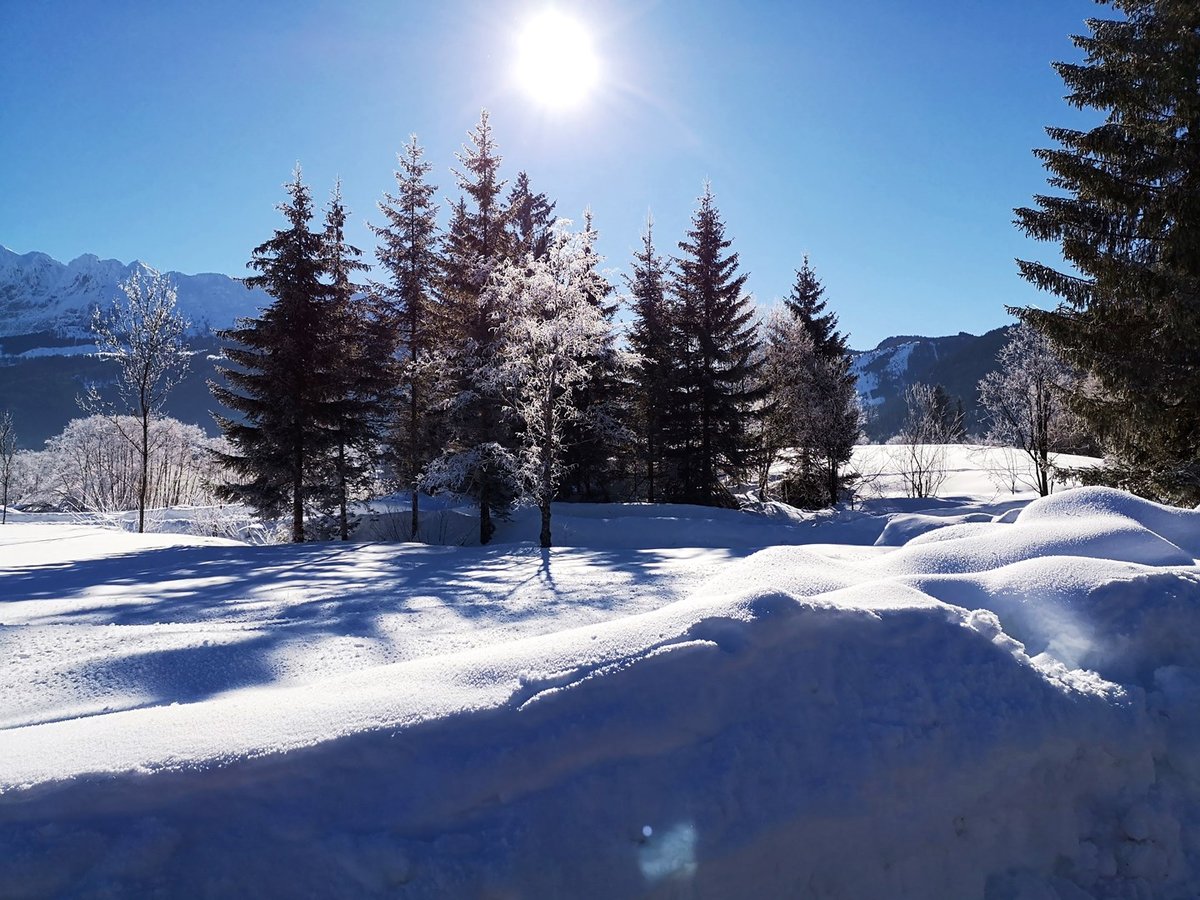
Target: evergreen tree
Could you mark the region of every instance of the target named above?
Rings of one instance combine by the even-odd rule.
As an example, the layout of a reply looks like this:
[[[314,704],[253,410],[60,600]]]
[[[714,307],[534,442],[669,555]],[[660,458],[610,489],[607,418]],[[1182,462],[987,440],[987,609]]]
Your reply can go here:
[[[711,190],[707,184],[686,239],[678,244],[683,254],[676,259],[676,269],[670,285],[680,312],[676,321],[682,354],[680,376],[673,396],[668,440],[679,467],[678,500],[709,505],[732,505],[735,501],[721,483],[722,474],[741,474],[753,441],[746,425],[759,389],[751,384],[756,368],[754,356],[758,341],[752,303],[742,291],[747,275],[738,273],[738,254],[732,251]]]
[[[520,171],[507,198],[507,218],[513,244],[513,255],[515,259],[524,259],[527,255],[537,259],[543,259],[548,252],[551,229],[555,221],[554,212],[556,204],[548,199],[544,193],[532,193],[527,172]]]
[[[826,312],[827,302],[824,298],[825,290],[809,263],[809,258],[805,254],[801,268],[796,273],[796,279],[789,295],[784,301],[786,307],[802,325],[812,340],[817,353],[830,358],[848,356],[848,351],[845,335],[837,331],[837,315],[831,311]]]
[[[803,430],[803,438],[797,443],[798,455],[789,477],[790,492],[798,505],[818,507],[836,504],[846,483],[841,468],[849,460],[860,431],[861,412],[857,401],[856,380],[851,368],[852,358],[844,335],[837,330],[838,321],[835,313],[826,309],[825,290],[805,256],[785,306],[811,342],[811,353],[805,355],[806,364],[796,372],[808,395],[806,402],[808,423]]]
[[[653,243],[653,220],[649,216],[642,237],[642,249],[635,253],[632,273],[626,280],[632,306],[633,320],[628,333],[628,342],[633,358],[630,374],[631,409],[637,452],[641,459],[646,481],[646,497],[651,503],[659,499],[665,482],[664,471],[667,456],[666,437],[671,400],[679,392],[673,387],[676,374],[676,319],[669,295],[665,290],[667,270]]]
[[[217,333],[226,343],[223,354],[234,365],[218,367],[226,383],[209,385],[217,400],[240,417],[214,415],[233,451],[219,454],[221,461],[243,480],[219,486],[218,492],[227,499],[249,503],[260,515],[275,516],[291,511],[293,542],[305,540],[304,517],[312,472],[330,450],[337,417],[336,343],[330,337],[331,304],[329,288],[324,284],[326,249],[324,234],[309,229],[313,214],[312,197],[297,165],[292,181],[285,186],[290,200],[278,206],[288,224],[255,249],[249,266],[259,273],[244,280],[248,287],[262,287],[274,300],[257,318],[241,318],[235,327]]]
[[[563,492],[569,497],[585,501],[610,502],[616,477],[616,458],[618,447],[628,440],[628,432],[623,422],[621,368],[613,323],[619,304],[612,298],[613,287],[599,270],[603,260],[595,251],[596,233],[591,210],[584,211],[584,227],[580,247],[581,289],[586,300],[595,310],[605,326],[602,340],[586,345],[586,355],[577,360],[590,374],[573,394],[579,415],[567,419],[564,442],[568,488]]]
[[[512,440],[498,400],[495,373],[498,357],[494,331],[501,311],[497,309],[497,292],[489,288],[492,275],[511,254],[506,211],[499,199],[504,183],[498,175],[500,164],[486,110],[469,136],[470,143],[457,157],[462,168],[454,173],[464,197],[454,206],[444,244],[443,275],[438,286],[442,313],[441,349],[450,390],[446,405],[449,445],[427,482],[429,489],[444,488],[468,494],[478,501],[481,544],[487,544],[494,532],[492,513],[504,516],[515,499],[513,473],[507,470],[512,455],[506,451]]]
[[[313,486],[314,497],[323,491],[336,509],[340,540],[349,539],[350,525],[348,510],[350,495],[368,481],[377,455],[390,388],[390,363],[392,345],[385,320],[371,300],[353,281],[354,273],[369,268],[361,260],[362,251],[346,242],[344,230],[347,216],[338,181],[327,208],[324,232],[324,267],[329,279],[328,339],[332,342],[332,398],[336,403],[330,437],[332,445],[328,466],[331,474]]]
[[[1018,261],[1024,278],[1061,298],[1056,310],[1022,309],[1017,314],[1051,340],[1065,359],[1088,375],[1070,395],[1070,403],[1105,446],[1111,463],[1099,476],[1153,498],[1193,504],[1200,500],[1200,279],[1200,7],[1194,0],[1100,0],[1125,16],[1114,20],[1089,19],[1090,34],[1073,37],[1086,56],[1081,64],[1058,63],[1054,66],[1069,88],[1068,101],[1077,108],[1103,111],[1105,121],[1090,130],[1047,128],[1057,147],[1036,151],[1058,193],[1036,197],[1036,207],[1016,210],[1017,222],[1031,237],[1057,243],[1075,272],[1062,272],[1040,262]]]
[[[424,160],[423,151],[414,134],[398,159],[397,195],[386,194],[379,207],[387,220],[386,226],[372,228],[380,241],[375,255],[389,275],[388,285],[376,285],[376,292],[390,305],[403,360],[400,375],[406,406],[400,430],[400,481],[411,489],[410,534],[415,541],[419,533],[419,494],[417,484],[424,467],[440,449],[437,420],[432,413],[438,384],[435,350],[439,311],[434,289],[440,273],[441,262],[437,244],[436,205],[432,199],[437,188],[426,181],[432,165]]]

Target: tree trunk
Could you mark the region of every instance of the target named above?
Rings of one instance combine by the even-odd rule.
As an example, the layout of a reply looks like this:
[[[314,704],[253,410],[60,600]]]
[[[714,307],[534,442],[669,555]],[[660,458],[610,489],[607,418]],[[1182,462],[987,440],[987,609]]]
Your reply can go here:
[[[347,504],[346,463],[344,442],[339,442],[338,451],[339,502],[339,514],[340,540],[348,541],[349,534]]]
[[[489,543],[495,528],[491,519],[491,512],[488,497],[486,481],[481,489],[479,504],[480,528],[480,541],[481,545],[485,545]]]
[[[418,540],[419,518],[419,493],[417,484],[418,456],[418,435],[417,431],[418,415],[417,381],[415,367],[417,359],[415,345],[412,350],[410,385],[410,402],[409,455],[410,475],[413,481],[412,488],[411,517],[410,528],[412,541]],[[415,328],[415,323],[410,323],[410,329]],[[410,330],[410,335],[416,333]]]
[[[292,491],[293,495],[292,512],[292,542],[297,543],[303,543],[305,539],[303,516],[303,446],[296,446],[293,464],[293,480]]]
[[[142,437],[140,450],[141,454],[141,475],[139,487],[139,516],[138,533],[144,533],[145,513],[147,497],[149,452],[148,440],[149,416],[148,411],[143,408],[142,415]]]

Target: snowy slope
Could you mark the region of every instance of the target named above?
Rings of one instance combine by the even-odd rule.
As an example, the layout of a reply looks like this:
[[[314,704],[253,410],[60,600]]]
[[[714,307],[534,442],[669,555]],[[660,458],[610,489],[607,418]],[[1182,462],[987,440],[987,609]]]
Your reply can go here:
[[[66,337],[87,336],[92,309],[108,307],[119,293],[119,284],[136,271],[157,272],[140,260],[127,264],[86,254],[64,264],[40,252],[18,254],[0,245],[0,337],[50,332]],[[178,288],[179,308],[190,321],[195,333],[231,325],[237,317],[254,314],[269,301],[264,292],[247,290],[241,283],[225,275],[168,273]]]
[[[808,533],[823,543],[724,549],[705,539],[707,510],[594,507],[579,519],[605,520],[621,540],[542,553],[521,543],[485,548],[383,544],[262,547],[168,535],[140,537],[63,523],[25,522],[0,528],[0,636],[8,663],[0,674],[0,894],[43,895],[526,897],[868,897],[1002,900],[1195,897],[1200,880],[1200,645],[1200,512],[1165,509],[1107,489],[1083,489],[1036,501],[1014,516],[977,503],[907,507],[903,515],[942,519],[944,526],[871,547],[891,523],[881,514],[830,520]],[[630,547],[670,519],[690,528],[698,549]],[[776,521],[780,533],[795,537],[801,524]],[[762,537],[764,516],[744,521]]]

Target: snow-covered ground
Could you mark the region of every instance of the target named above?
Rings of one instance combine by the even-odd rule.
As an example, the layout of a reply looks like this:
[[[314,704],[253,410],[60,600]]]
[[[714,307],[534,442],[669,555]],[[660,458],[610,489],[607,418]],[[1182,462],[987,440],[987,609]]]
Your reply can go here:
[[[1025,900],[1197,897],[1200,877],[1200,512],[1168,509],[1104,489],[1071,490],[1040,501],[998,489],[963,466],[975,492],[943,500],[871,499],[855,510],[822,515],[629,505],[557,507],[554,534],[564,546],[545,553],[522,541],[532,524],[519,515],[489,548],[377,542],[274,547],[174,534],[140,535],[18,515],[0,537],[0,896],[788,897]]]

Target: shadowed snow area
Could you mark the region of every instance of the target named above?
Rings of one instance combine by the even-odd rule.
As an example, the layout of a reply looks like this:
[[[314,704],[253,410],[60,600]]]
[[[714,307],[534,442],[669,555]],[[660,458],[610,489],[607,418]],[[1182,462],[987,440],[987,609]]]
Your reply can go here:
[[[1017,505],[927,501],[825,517],[618,505],[556,510],[556,532],[577,545],[544,552],[516,542],[483,548],[374,543],[260,547],[177,535],[138,536],[63,523],[20,522],[0,531],[0,896],[784,897],[1021,900],[1197,897],[1200,886],[1200,512],[1164,508],[1109,489],[1085,488]]]

